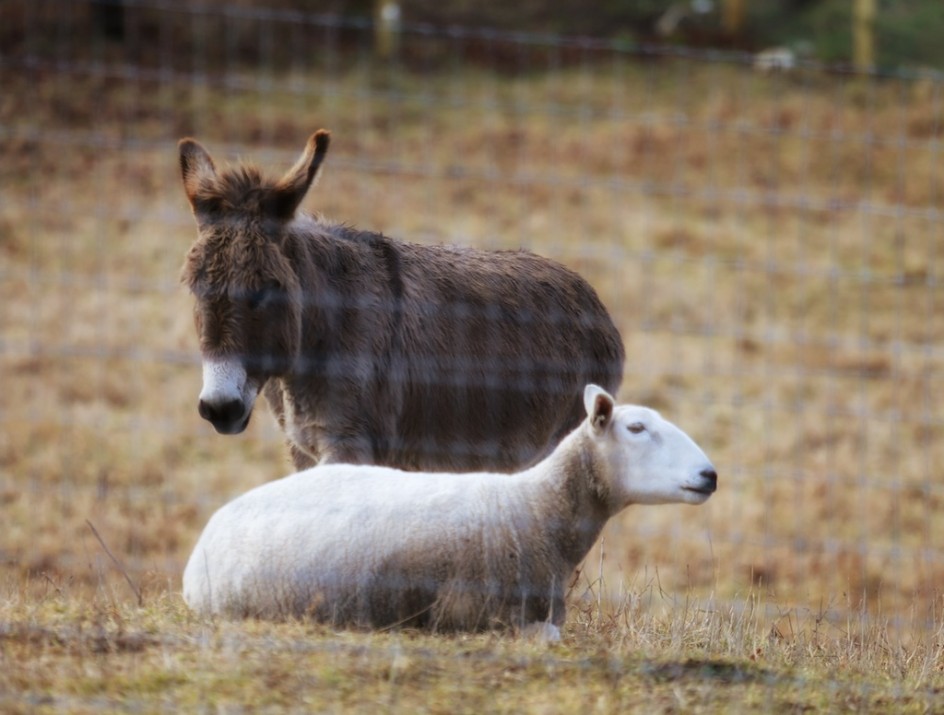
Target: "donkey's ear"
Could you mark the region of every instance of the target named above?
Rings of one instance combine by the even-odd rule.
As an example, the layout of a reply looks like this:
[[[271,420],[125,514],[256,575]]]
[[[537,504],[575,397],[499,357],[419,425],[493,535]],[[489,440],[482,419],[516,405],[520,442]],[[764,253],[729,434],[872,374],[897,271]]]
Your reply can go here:
[[[295,164],[278,183],[275,188],[270,208],[277,217],[287,219],[292,217],[309,189],[316,179],[321,165],[329,146],[330,134],[327,130],[320,129],[310,137],[303,152]]]
[[[601,431],[607,427],[612,417],[614,406],[614,400],[612,396],[603,389],[596,385],[592,384],[588,384],[585,389],[584,394],[584,403],[592,428],[596,431]]]
[[[177,146],[180,151],[180,173],[184,181],[184,190],[187,194],[191,206],[195,206],[198,192],[204,178],[216,178],[216,168],[209,154],[197,140],[189,139],[181,139]]]
[[[185,191],[192,207],[195,207],[197,197],[202,181],[206,178],[216,178],[215,166],[209,154],[201,144],[192,138],[184,138],[178,144],[180,164]]]

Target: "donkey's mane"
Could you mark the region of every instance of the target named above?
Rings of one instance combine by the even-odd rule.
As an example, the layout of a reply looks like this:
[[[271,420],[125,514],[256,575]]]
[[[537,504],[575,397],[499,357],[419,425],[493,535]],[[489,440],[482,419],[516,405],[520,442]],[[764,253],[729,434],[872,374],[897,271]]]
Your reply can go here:
[[[266,177],[258,167],[250,164],[241,164],[233,167],[228,167],[212,178],[201,181],[193,199],[194,203],[200,210],[210,213],[226,213],[233,212],[253,214],[263,214],[278,190],[276,181]]]

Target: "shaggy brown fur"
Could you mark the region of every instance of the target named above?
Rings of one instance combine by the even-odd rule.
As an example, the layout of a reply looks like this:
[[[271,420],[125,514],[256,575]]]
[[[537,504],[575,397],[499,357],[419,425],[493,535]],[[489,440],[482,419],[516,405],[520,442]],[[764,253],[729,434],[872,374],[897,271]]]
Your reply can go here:
[[[179,145],[184,186],[199,227],[199,236],[187,255],[182,276],[196,298],[195,318],[204,360],[238,356],[253,387],[262,390],[287,435],[297,469],[321,462],[373,463],[411,469],[467,471],[482,469],[509,471],[537,462],[582,419],[582,387],[592,381],[615,393],[621,381],[624,356],[621,338],[592,287],[576,274],[557,263],[525,251],[486,251],[450,246],[421,246],[335,224],[297,211],[320,166],[328,146],[328,133],[314,133],[298,162],[281,180],[273,181],[246,165],[220,172],[200,144],[187,138]],[[224,421],[207,407],[208,419]]]

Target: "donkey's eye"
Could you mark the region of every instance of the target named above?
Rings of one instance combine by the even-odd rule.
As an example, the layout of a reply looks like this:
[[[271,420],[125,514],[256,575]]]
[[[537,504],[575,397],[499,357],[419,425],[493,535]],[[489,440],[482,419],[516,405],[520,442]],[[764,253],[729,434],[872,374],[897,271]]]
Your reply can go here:
[[[645,431],[646,429],[645,425],[641,422],[637,422],[631,424],[627,426],[628,431],[633,434],[639,434]]]
[[[269,293],[268,288],[260,288],[249,292],[247,298],[247,304],[250,310],[254,310],[261,306],[266,299]]]

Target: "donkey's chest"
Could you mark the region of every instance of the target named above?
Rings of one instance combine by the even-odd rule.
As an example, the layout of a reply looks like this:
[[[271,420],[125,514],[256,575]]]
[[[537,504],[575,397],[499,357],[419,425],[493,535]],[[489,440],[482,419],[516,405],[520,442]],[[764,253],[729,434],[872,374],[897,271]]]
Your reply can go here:
[[[309,410],[304,410],[298,405],[291,392],[282,386],[277,397],[278,403],[277,413],[279,422],[289,442],[317,463],[323,455],[325,441],[328,434],[328,425]]]
[[[320,461],[323,452],[319,447],[323,442],[327,430],[322,426],[314,424],[300,424],[296,422],[287,421],[285,429],[288,439],[301,451],[313,459],[316,463]]]

